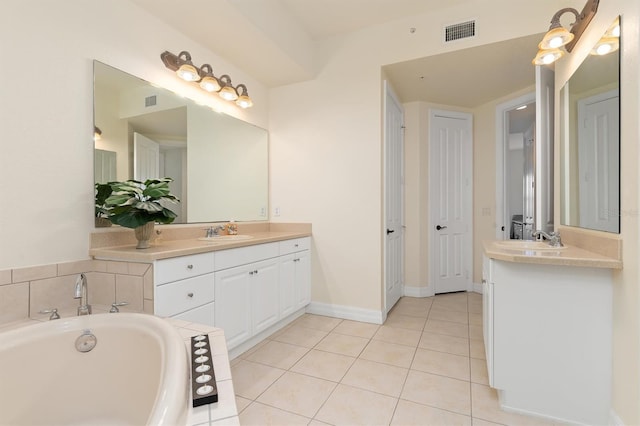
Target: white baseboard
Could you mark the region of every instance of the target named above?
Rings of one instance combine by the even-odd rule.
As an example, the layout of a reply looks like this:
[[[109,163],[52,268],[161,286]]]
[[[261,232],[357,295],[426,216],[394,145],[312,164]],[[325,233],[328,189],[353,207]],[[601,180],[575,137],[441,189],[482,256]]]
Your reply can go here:
[[[414,297],[420,298],[433,296],[434,295],[432,287],[422,287],[403,285],[403,296]]]
[[[306,309],[307,313],[327,316],[351,320],[379,324],[383,324],[385,316],[382,311],[378,311],[340,305],[328,304],[316,302],[311,302]]]
[[[482,294],[483,293],[482,284],[480,283],[472,283],[472,290],[473,292]]]
[[[623,421],[622,420],[613,409],[610,410],[609,421],[609,426],[625,426]]]

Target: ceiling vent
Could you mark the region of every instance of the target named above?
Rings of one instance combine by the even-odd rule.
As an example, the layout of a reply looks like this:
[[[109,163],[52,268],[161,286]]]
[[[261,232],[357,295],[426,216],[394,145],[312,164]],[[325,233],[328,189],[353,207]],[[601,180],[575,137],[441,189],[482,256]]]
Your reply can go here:
[[[157,99],[156,95],[152,95],[145,98],[145,107],[149,107],[154,106],[157,104]]]
[[[474,37],[476,33],[476,20],[470,20],[465,22],[449,25],[444,28],[444,41],[445,43],[454,41],[466,38]]]

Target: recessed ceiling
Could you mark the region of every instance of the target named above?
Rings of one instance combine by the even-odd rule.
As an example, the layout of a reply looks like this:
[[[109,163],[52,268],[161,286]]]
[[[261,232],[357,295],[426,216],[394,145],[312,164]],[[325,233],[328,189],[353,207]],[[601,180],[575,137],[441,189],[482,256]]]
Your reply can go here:
[[[469,108],[475,107],[535,84],[535,67],[530,63],[537,51],[537,47],[542,35],[534,35],[446,53],[394,64],[383,67],[385,72],[402,102],[424,101]]]

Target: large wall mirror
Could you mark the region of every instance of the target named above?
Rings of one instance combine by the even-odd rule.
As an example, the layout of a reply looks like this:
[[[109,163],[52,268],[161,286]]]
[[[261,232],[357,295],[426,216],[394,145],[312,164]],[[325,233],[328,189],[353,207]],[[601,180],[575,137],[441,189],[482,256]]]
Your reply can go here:
[[[560,92],[561,186],[561,223],[565,225],[615,233],[620,233],[620,113],[620,83],[619,72],[620,66],[619,31],[620,19],[618,18],[571,77]],[[610,43],[609,47],[599,48],[599,45]]]
[[[143,180],[150,178],[173,177],[172,192],[183,201],[175,206],[168,206],[179,215],[174,223],[191,223],[235,220],[240,221],[266,220],[268,208],[268,134],[266,130],[213,110],[102,63],[94,60],[94,122],[96,129],[95,154],[95,182],[103,183],[130,179]]]

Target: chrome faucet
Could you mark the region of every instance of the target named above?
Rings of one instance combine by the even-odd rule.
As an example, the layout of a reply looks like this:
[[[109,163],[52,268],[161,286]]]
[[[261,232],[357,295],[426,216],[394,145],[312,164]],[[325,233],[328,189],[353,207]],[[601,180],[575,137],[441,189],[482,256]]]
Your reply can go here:
[[[219,233],[220,231],[225,229],[225,227],[223,226],[215,226],[217,227],[210,226],[206,231],[206,236],[207,238],[211,238],[219,236]]]
[[[543,231],[539,230],[534,232],[533,232],[532,236],[535,238],[542,237],[547,240],[549,241],[549,245],[552,247],[563,247],[560,234],[559,232],[555,232],[547,233]]]
[[[85,275],[82,272],[78,277],[76,281],[75,288],[75,292],[74,299],[81,299],[77,311],[77,316],[88,315],[92,313],[91,307],[88,303],[88,295],[87,280]]]

